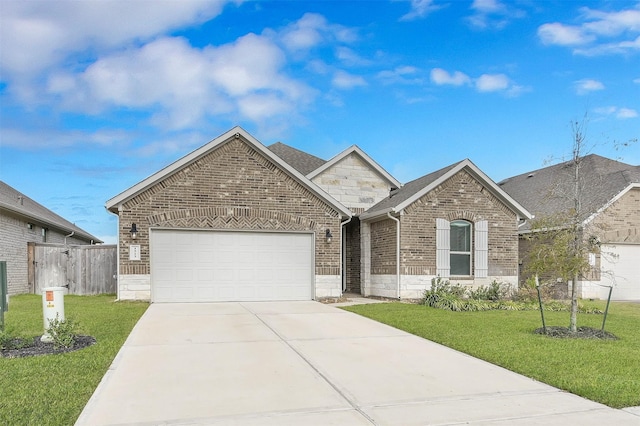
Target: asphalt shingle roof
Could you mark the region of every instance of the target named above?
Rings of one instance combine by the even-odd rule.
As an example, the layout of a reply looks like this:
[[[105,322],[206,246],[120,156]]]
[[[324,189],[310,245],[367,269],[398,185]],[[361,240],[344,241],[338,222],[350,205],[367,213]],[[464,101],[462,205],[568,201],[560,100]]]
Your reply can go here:
[[[102,241],[50,210],[15,189],[4,182],[0,180],[0,210],[5,210],[23,217],[30,219],[39,224],[57,228],[62,231],[75,232],[75,237],[89,241],[92,240],[97,243],[102,243]]]
[[[570,211],[573,207],[574,201],[573,191],[574,181],[574,168],[571,161],[532,171],[508,178],[498,184],[501,188],[538,218]],[[582,157],[580,176],[581,220],[584,220],[604,206],[632,183],[640,183],[640,166],[634,166],[593,154]]]
[[[266,147],[271,151],[299,172],[305,176],[325,164],[327,161],[320,158],[294,148],[280,142],[278,142]]]
[[[389,197],[382,200],[367,210],[367,214],[373,214],[384,211],[397,206],[410,198],[429,185],[434,182],[461,163],[463,161],[453,164],[409,182],[405,184],[400,188],[392,192]]]

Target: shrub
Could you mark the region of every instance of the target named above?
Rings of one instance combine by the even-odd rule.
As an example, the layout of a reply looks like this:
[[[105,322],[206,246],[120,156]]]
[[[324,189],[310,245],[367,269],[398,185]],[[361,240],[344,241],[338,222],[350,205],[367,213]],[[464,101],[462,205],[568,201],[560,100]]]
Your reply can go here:
[[[70,318],[60,321],[58,314],[56,314],[56,318],[49,320],[49,325],[46,329],[47,334],[51,337],[55,348],[70,348],[74,345],[76,336],[78,335],[79,325],[76,321]]]

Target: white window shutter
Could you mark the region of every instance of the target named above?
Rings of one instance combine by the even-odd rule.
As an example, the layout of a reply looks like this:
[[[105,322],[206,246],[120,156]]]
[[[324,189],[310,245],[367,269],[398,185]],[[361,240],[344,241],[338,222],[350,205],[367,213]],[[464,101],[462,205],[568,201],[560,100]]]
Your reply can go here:
[[[446,278],[450,277],[450,222],[444,219],[438,218],[436,220],[436,274],[441,277]]]
[[[474,274],[476,278],[486,278],[488,275],[488,221],[479,221],[475,223],[475,272]]]

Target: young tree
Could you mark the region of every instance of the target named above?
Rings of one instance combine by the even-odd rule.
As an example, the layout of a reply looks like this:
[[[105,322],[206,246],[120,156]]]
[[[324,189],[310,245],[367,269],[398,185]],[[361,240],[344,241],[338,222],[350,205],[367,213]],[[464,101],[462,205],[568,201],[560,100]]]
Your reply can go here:
[[[569,328],[571,332],[577,332],[578,292],[578,280],[590,271],[589,254],[599,251],[597,235],[585,229],[585,218],[590,212],[583,199],[583,187],[588,184],[592,185],[598,182],[589,182],[583,170],[583,162],[586,140],[586,119],[581,122],[572,122],[572,134],[573,138],[572,155],[565,168],[566,176],[555,183],[548,196],[564,199],[565,210],[534,219],[531,224],[532,232],[528,236],[530,247],[529,256],[527,264],[530,271],[537,275],[560,278],[565,282],[572,281],[571,292],[570,324]]]

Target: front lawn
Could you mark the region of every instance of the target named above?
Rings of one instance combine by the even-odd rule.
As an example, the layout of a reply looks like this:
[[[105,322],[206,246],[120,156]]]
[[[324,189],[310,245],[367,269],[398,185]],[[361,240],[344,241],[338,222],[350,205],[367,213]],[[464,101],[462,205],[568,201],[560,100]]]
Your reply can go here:
[[[459,312],[446,311],[419,305],[396,303],[351,306],[343,308],[490,362],[556,387],[615,408],[640,406],[640,304],[612,302],[607,319],[606,330],[616,335],[620,340],[597,340],[552,338],[532,333],[535,329],[541,327],[540,313],[535,311],[505,311]],[[569,316],[568,312],[545,312],[547,326],[568,326]],[[603,315],[582,314],[578,316],[578,326],[601,327]]]
[[[65,296],[65,316],[80,323],[81,333],[95,337],[96,343],[92,346],[70,353],[21,358],[0,358],[0,425],[73,425],[135,324],[147,308],[148,303],[132,302],[114,302],[115,296]],[[37,295],[17,295],[10,298],[9,311],[5,313],[6,329],[13,335],[31,337],[43,334],[42,297]]]

